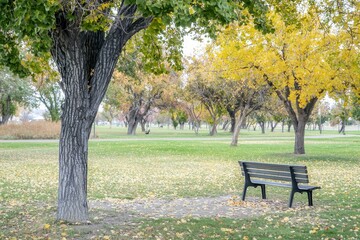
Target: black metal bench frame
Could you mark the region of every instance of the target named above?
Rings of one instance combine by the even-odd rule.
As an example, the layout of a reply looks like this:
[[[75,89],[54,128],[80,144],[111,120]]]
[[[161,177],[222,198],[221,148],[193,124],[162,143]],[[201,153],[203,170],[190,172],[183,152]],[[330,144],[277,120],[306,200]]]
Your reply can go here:
[[[275,164],[255,162],[251,162],[239,161],[240,166],[242,174],[245,178],[244,189],[243,188],[242,200],[245,201],[246,191],[249,186],[256,188],[259,186],[261,187],[262,199],[266,199],[266,190],[265,186],[268,185],[291,188],[290,197],[288,205],[291,209],[293,203],[294,195],[297,192],[301,193],[306,192],[308,197],[308,205],[313,207],[313,202],[312,191],[316,189],[321,189],[317,186],[304,185],[309,183],[309,179],[307,169],[307,167],[302,165],[293,165]],[[275,181],[266,181],[262,179],[277,180]]]

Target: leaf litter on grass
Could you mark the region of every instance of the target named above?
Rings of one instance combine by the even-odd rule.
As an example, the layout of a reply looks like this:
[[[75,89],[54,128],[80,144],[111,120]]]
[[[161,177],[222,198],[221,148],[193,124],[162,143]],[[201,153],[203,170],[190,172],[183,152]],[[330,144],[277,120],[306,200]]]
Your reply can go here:
[[[210,197],[197,197],[189,198],[163,199],[153,198],[128,200],[112,199],[94,200],[90,201],[90,206],[95,209],[112,210],[123,212],[131,212],[138,217],[144,217],[153,219],[166,218],[178,218],[180,219],[188,217],[198,218],[207,217],[205,218],[212,217],[241,218],[252,217],[269,213],[282,212],[288,209],[285,202],[276,200],[261,200],[255,197],[251,197],[247,198],[247,201],[241,201],[238,196],[224,195],[226,196]]]

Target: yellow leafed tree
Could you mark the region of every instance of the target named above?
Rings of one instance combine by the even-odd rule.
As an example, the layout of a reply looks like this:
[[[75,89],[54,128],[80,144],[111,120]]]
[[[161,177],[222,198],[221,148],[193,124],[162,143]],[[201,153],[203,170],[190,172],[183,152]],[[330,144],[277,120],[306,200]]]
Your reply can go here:
[[[341,37],[324,31],[322,26],[312,14],[302,14],[300,24],[292,25],[286,25],[280,16],[270,12],[269,17],[272,21],[274,30],[272,33],[264,34],[256,30],[252,23],[245,26],[233,25],[224,30],[220,39],[224,38],[222,43],[223,47],[220,55],[223,65],[219,64],[219,68],[225,69],[224,74],[233,79],[249,79],[245,76],[253,76],[256,81],[252,81],[253,85],[263,84],[262,80],[266,82],[277,95],[282,102],[293,124],[295,132],[295,139],[294,154],[305,154],[304,139],[305,127],[316,102],[328,92],[344,87],[339,77],[342,73],[342,69],[337,66],[334,60],[339,56],[341,47]]]
[[[254,25],[251,24],[241,27],[235,23],[230,25],[222,31],[217,40],[216,44],[210,52],[213,68],[217,75],[219,80],[224,82],[226,87],[224,98],[229,115],[235,121],[231,145],[237,146],[242,123],[254,110],[258,110],[266,100],[268,96],[268,86],[261,73],[254,67],[257,61],[256,54],[261,50],[261,37],[255,29]],[[232,117],[231,113],[235,114]]]
[[[267,34],[264,40],[263,49],[258,56],[260,60],[259,69],[264,75],[264,77],[283,103],[292,121],[295,133],[295,137],[294,154],[305,154],[304,137],[306,124],[317,101],[324,96],[326,92],[330,92],[343,86],[339,78],[340,74],[339,69],[333,63],[334,56],[338,55],[340,47],[340,42],[337,36],[326,32],[321,28],[321,24],[310,14],[302,15],[301,26],[286,26],[279,15],[273,14],[271,18],[274,24],[275,32],[271,34]]]

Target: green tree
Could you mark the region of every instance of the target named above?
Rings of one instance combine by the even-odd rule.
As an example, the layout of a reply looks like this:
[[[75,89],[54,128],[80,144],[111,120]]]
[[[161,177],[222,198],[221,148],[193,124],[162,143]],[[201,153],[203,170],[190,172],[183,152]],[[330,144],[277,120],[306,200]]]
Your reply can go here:
[[[184,126],[187,121],[188,121],[188,117],[185,111],[183,111],[179,110],[177,114],[177,118],[180,125],[180,129],[184,129]]]
[[[72,222],[88,222],[87,185],[87,177],[88,141],[91,131],[91,127],[111,79],[120,55],[127,41],[142,29],[147,29],[144,39],[146,43],[155,45],[154,38],[160,45],[166,36],[174,36],[165,34],[166,26],[185,27],[202,32],[208,32],[213,35],[217,26],[228,22],[238,16],[240,6],[250,5],[253,12],[263,18],[265,8],[261,1],[235,1],[225,0],[221,1],[211,0],[207,1],[177,0],[152,1],[136,0],[113,0],[87,1],[71,0],[67,1],[53,0],[41,0],[15,1],[5,0],[0,3],[1,12],[0,17],[0,63],[8,65],[10,69],[24,75],[28,74],[32,71],[38,72],[42,69],[35,59],[52,57],[61,76],[60,85],[64,92],[61,133],[59,148],[59,181],[57,219]],[[156,63],[158,59],[145,57],[160,56],[151,51],[143,57],[152,63]],[[175,51],[173,55],[174,63],[179,55]],[[149,47],[148,50],[157,50],[157,47]],[[265,21],[257,21],[263,25]]]
[[[171,111],[170,109],[171,118],[174,129],[176,129],[178,125],[180,125],[180,129],[182,129],[183,131],[185,123],[188,121],[188,117],[186,112],[179,109],[180,110],[176,110],[172,109]]]
[[[61,114],[61,106],[63,103],[63,95],[58,83],[54,82],[48,82],[38,87],[39,96],[38,97],[39,101],[43,103],[47,110],[47,113],[50,118],[50,120],[54,122],[58,122],[60,120]]]
[[[0,69],[0,125],[5,124],[9,121],[12,116],[16,113],[17,107],[18,105],[25,106],[25,107],[35,105],[36,101],[34,97],[34,92],[30,85],[27,81],[16,76],[7,69]]]

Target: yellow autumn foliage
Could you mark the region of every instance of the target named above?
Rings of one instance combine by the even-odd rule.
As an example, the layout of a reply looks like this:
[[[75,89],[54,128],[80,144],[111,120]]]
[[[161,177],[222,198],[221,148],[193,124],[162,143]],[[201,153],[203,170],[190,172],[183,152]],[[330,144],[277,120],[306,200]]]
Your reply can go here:
[[[326,33],[322,30],[321,25],[318,21],[309,15],[304,15],[301,22],[301,27],[290,25],[286,25],[282,20],[280,16],[274,13],[270,13],[268,17],[271,19],[274,29],[273,33],[264,34],[255,29],[254,24],[250,23],[244,26],[237,24],[232,24],[223,30],[217,41],[218,48],[214,50],[217,59],[214,63],[215,69],[222,70],[222,74],[225,78],[234,79],[249,84],[248,79],[256,79],[256,81],[250,81],[255,85],[264,84],[264,79],[271,83],[274,90],[281,90],[286,89],[291,92],[287,96],[293,103],[297,103],[300,108],[304,108],[313,98],[321,98],[325,93],[344,87],[344,85],[340,78],[342,71],[338,67],[334,58],[338,60],[341,48],[341,37],[337,35]]]

